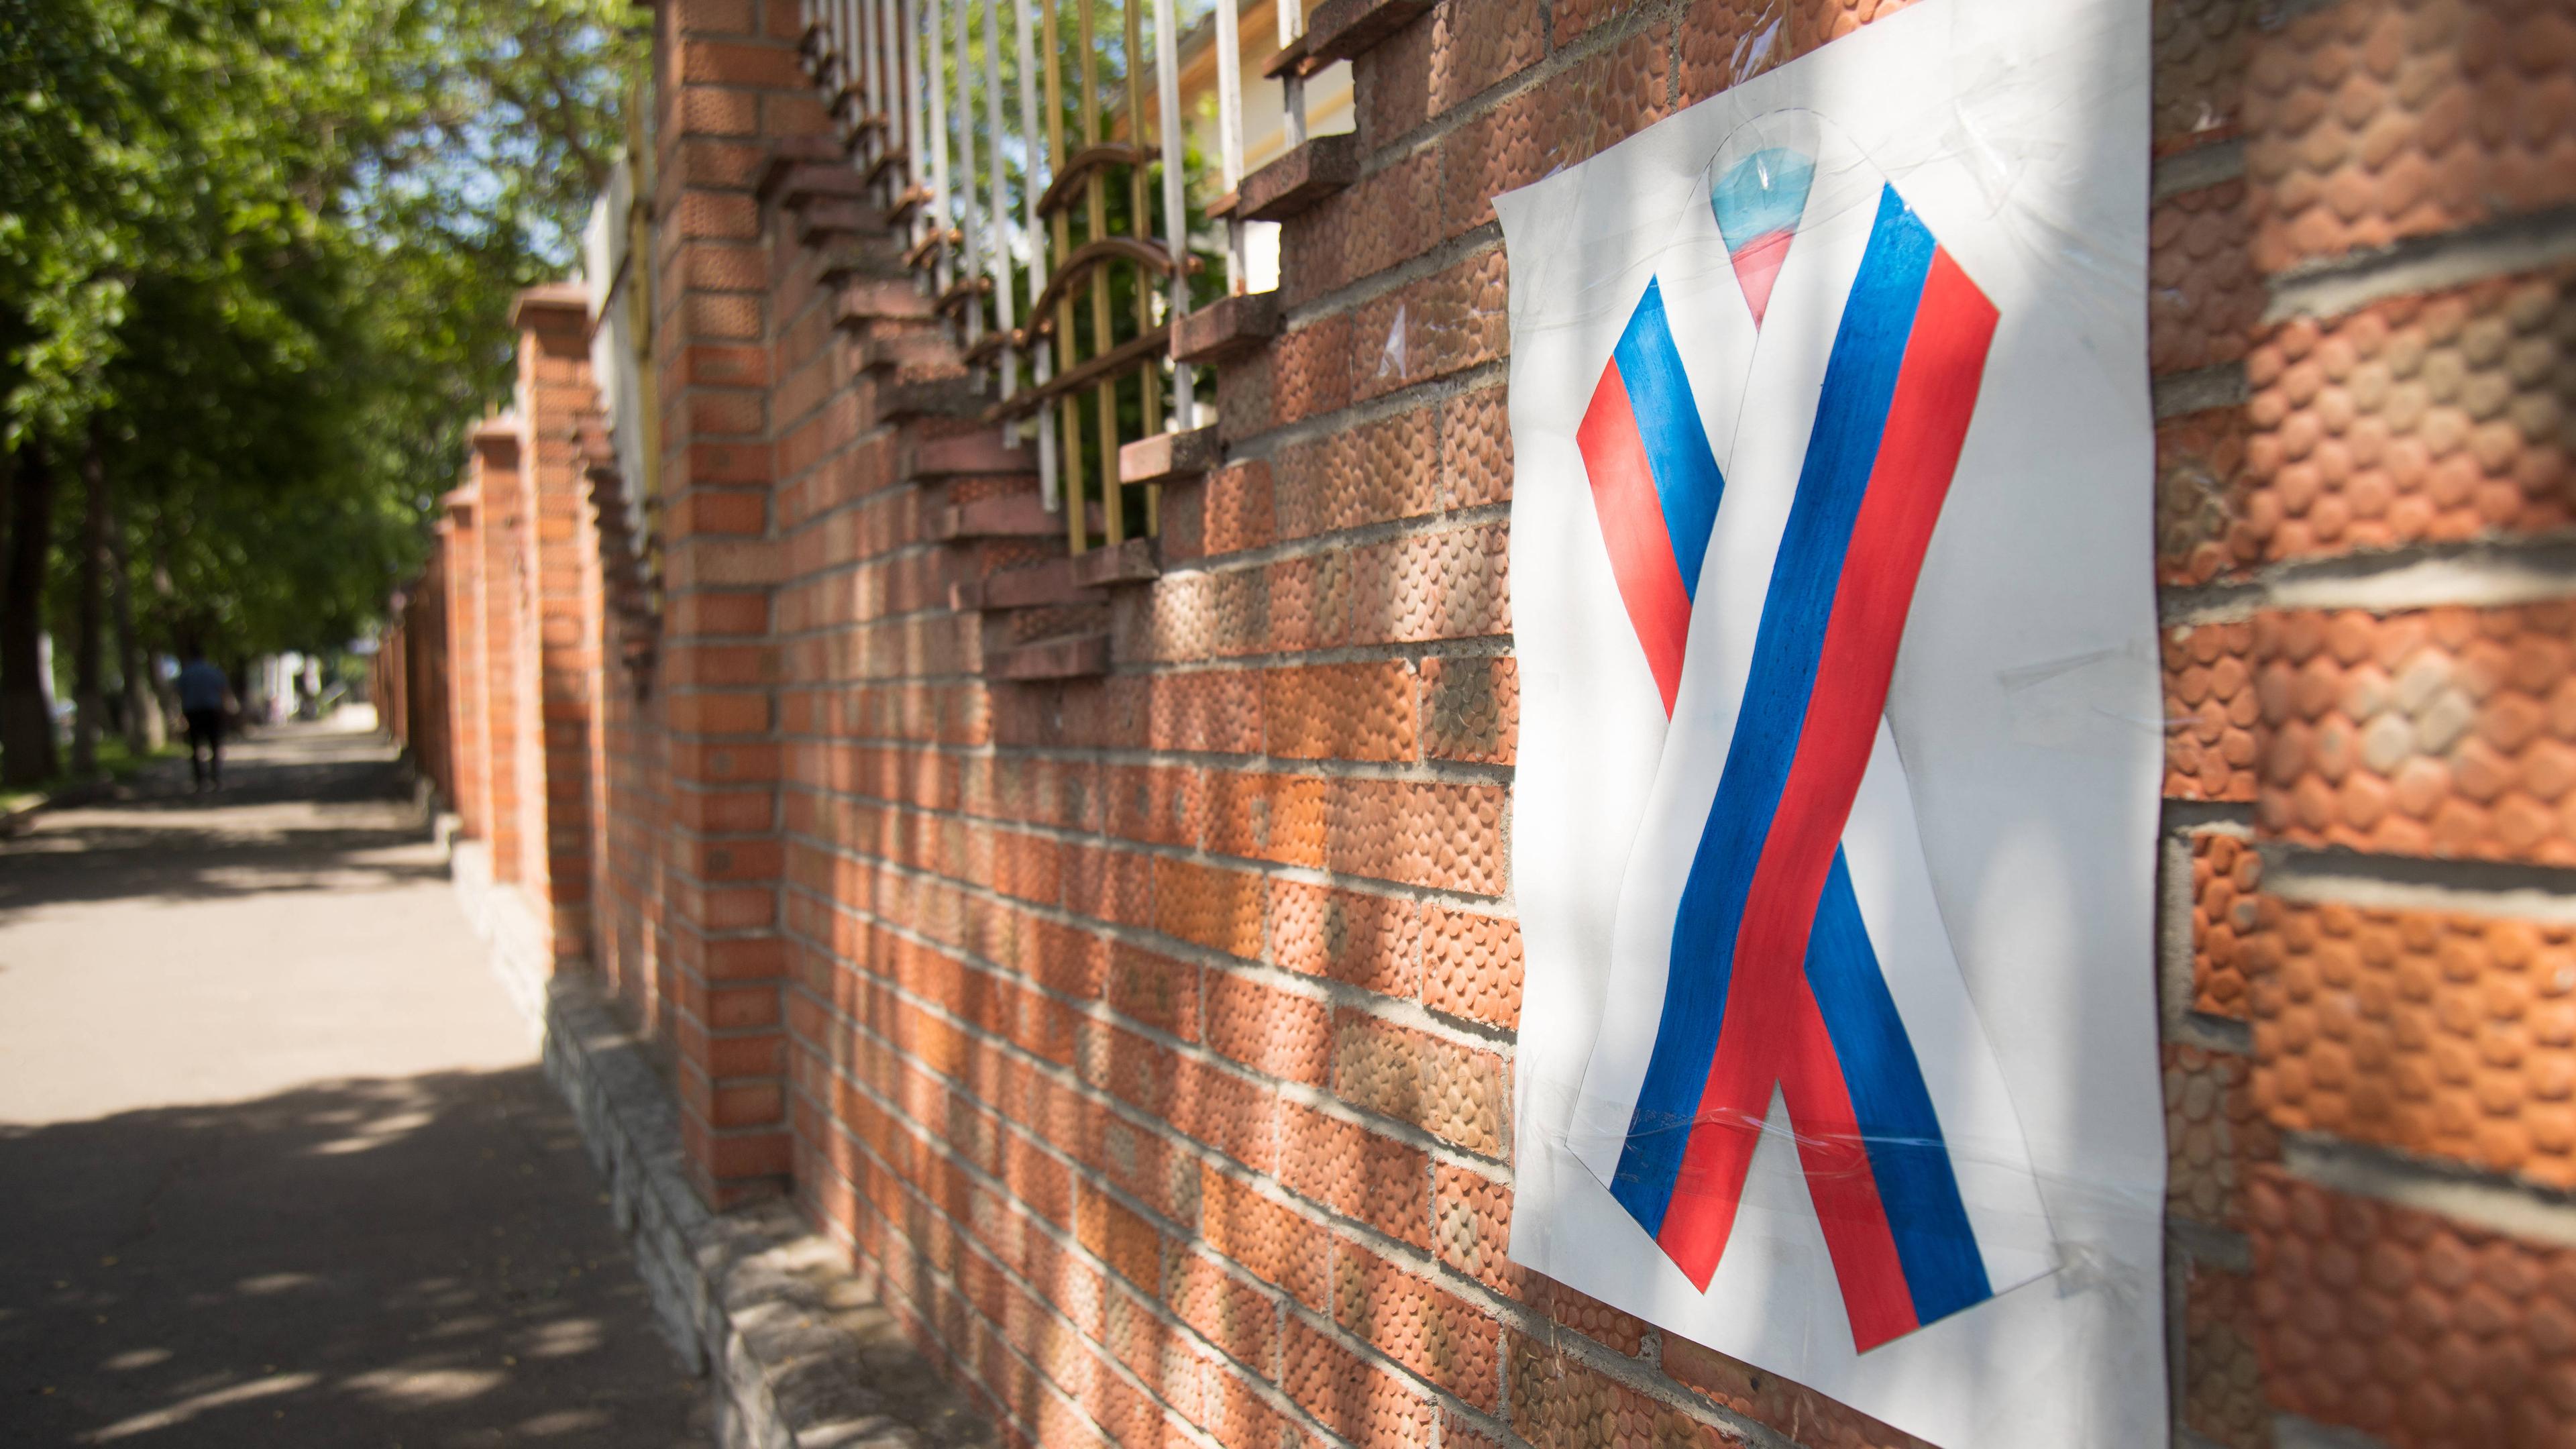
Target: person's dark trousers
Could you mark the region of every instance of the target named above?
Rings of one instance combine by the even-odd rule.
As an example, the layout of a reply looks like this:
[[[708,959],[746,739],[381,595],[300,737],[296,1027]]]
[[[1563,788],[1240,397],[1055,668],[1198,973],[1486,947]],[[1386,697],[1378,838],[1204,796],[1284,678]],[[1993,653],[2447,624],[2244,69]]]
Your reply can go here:
[[[214,788],[220,789],[223,716],[221,710],[186,710],[184,714],[193,776],[199,789],[206,788],[210,781]]]

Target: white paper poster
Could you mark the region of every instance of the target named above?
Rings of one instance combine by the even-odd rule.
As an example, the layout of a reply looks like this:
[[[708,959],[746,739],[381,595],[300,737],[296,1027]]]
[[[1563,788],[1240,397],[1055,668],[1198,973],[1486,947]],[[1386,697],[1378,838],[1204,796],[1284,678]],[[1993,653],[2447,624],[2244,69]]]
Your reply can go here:
[[[2158,1444],[2165,1441],[2161,1249],[2164,1146],[2151,961],[2153,866],[2161,737],[2151,566],[2152,421],[2145,366],[2148,17],[2126,0],[1925,0],[1497,202],[1511,264],[1512,591],[1523,693],[1513,852],[1529,973],[1520,1040],[1514,1259],[1719,1351],[1791,1378],[1949,1449]]]

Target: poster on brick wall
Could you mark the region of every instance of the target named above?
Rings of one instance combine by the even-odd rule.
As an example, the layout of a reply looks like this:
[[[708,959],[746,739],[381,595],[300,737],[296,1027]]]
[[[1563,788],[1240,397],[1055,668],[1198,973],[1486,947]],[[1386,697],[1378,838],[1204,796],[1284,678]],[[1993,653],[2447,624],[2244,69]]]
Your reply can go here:
[[[2165,1161],[2152,949],[2153,860],[2162,738],[2151,561],[2152,411],[2146,375],[2149,19],[2130,0],[1921,0],[1496,202],[1509,254],[1514,491],[1510,580],[1524,697],[1512,845],[1529,972],[1518,1052],[1514,1259],[1702,1345],[1792,1379],[1947,1449],[2165,1442],[2161,1232]]]

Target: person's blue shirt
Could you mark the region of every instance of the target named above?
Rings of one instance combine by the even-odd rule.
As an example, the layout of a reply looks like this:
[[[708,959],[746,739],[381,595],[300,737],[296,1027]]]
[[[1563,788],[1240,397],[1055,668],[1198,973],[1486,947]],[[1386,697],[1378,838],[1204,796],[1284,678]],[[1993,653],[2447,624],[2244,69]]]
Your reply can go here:
[[[176,686],[183,712],[219,711],[223,708],[229,682],[220,668],[202,658],[183,664],[176,677]]]

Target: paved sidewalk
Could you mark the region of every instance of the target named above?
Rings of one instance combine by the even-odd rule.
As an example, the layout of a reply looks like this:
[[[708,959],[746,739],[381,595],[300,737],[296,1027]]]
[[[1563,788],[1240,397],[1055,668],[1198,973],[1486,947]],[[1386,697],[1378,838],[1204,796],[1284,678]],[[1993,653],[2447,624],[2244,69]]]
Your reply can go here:
[[[708,1443],[699,1387],[660,1338],[567,1113],[537,1072],[533,1038],[486,969],[384,746],[371,735],[326,725],[280,728],[231,752],[223,795],[192,797],[183,768],[158,770],[119,803],[51,813],[25,838],[0,843],[0,1445],[353,1446],[376,1449],[503,1445],[652,1449]]]

